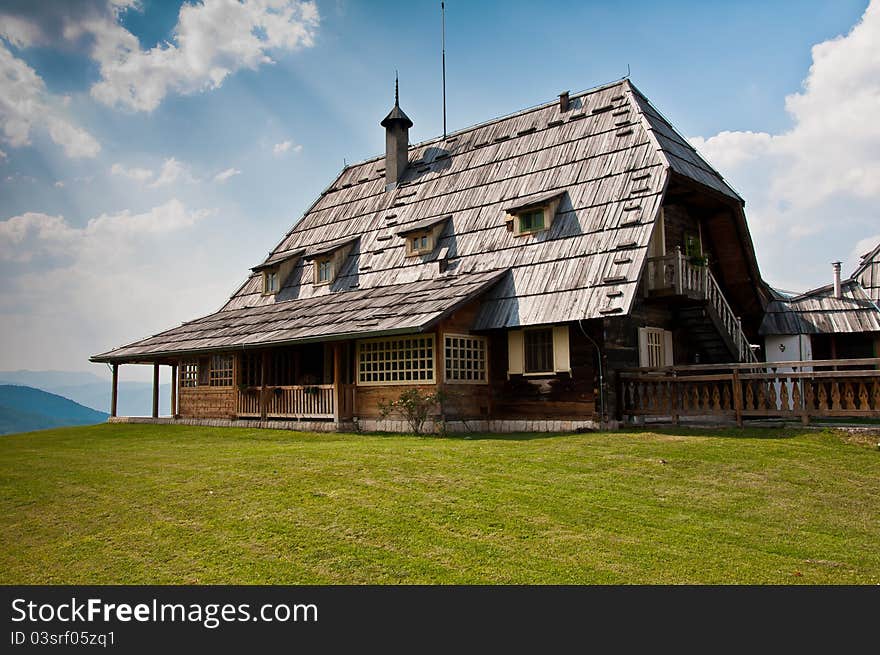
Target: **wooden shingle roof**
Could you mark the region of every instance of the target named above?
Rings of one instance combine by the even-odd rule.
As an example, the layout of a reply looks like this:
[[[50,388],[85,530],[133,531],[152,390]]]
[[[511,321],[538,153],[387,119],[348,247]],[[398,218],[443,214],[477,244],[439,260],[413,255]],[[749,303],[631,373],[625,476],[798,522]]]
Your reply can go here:
[[[765,335],[853,333],[864,332],[880,332],[880,311],[859,283],[853,280],[846,280],[841,285],[841,298],[835,298],[832,285],[827,285],[787,299],[779,298],[768,305],[765,316],[760,328],[760,334]]]
[[[634,298],[653,227],[670,174],[675,173],[741,202],[735,192],[674,130],[627,79],[570,96],[568,111],[562,112],[558,100],[409,147],[409,165],[398,187],[386,191],[383,156],[346,167],[267,257],[267,263],[291,252],[306,251],[275,296],[263,296],[261,275],[253,272],[216,315],[215,319],[270,315],[273,306],[306,307],[322,303],[387,306],[386,295],[413,284],[435,285],[441,274],[434,260],[444,251],[448,262],[446,274],[466,285],[486,277],[496,283],[483,299],[475,328],[486,329],[553,323],[628,313]],[[526,236],[514,235],[505,224],[505,209],[538,197],[560,197],[559,208],[549,230]],[[358,238],[332,285],[315,286],[308,257],[352,238]],[[407,257],[401,232],[452,215],[433,255]],[[175,346],[174,337],[182,328],[160,334],[163,349],[192,349],[189,338]],[[309,339],[340,334],[331,324],[324,329],[318,321],[307,333]],[[256,344],[230,337],[216,347]],[[398,315],[400,329],[424,326]],[[408,311],[416,317],[435,314],[412,304]],[[130,356],[150,341],[144,340],[124,349]],[[284,338],[301,339],[302,332],[288,332]],[[386,320],[380,329],[392,328]],[[429,294],[423,302],[435,302]]]

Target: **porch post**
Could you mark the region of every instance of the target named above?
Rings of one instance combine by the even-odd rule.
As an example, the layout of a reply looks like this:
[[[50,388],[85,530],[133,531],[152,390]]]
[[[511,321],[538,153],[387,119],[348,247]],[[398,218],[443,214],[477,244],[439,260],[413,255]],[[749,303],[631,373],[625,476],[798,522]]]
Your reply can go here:
[[[176,362],[171,364],[171,405],[170,412],[172,418],[176,418],[177,414],[177,374],[178,366]]]
[[[117,417],[118,384],[118,375],[119,363],[112,363],[112,383],[111,400],[110,417]]]
[[[261,381],[260,404],[260,416],[262,421],[265,421],[267,417],[267,392],[266,388],[267,380],[267,369],[269,362],[269,354],[267,350],[262,351],[261,368]]]
[[[152,407],[152,418],[158,418],[159,398],[159,364],[154,362],[153,369],[153,384]]]
[[[333,399],[334,403],[333,412],[333,420],[338,423],[341,415],[342,394],[341,373],[341,345],[338,341],[333,344]]]

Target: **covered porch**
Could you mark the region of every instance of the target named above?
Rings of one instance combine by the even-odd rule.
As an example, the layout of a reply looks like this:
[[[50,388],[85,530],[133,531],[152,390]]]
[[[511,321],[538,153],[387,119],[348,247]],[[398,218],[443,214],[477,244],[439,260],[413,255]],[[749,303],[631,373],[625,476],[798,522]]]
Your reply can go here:
[[[169,366],[171,371],[170,394],[170,420],[182,417],[223,417],[227,419],[278,419],[340,422],[352,419],[354,412],[355,392],[353,362],[353,344],[349,342],[330,342],[232,352],[224,352],[162,359],[153,361],[133,360],[112,363],[111,418],[118,418],[119,372],[122,365],[149,364],[153,369],[151,419],[159,419],[160,366]]]

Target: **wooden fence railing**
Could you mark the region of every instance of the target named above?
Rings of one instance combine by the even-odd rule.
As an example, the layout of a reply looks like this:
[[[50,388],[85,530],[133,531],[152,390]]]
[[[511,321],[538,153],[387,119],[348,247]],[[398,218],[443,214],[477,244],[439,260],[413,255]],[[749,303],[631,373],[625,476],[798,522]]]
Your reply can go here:
[[[741,425],[745,417],[777,417],[798,418],[807,424],[812,417],[880,417],[880,358],[856,359],[684,366],[649,369],[628,369],[620,371],[618,393],[622,417],[649,416],[668,416],[674,421],[683,416],[732,417]]]
[[[334,385],[285,386],[267,387],[265,392],[266,414],[268,418],[321,419],[334,418]],[[238,415],[242,417],[261,417],[261,390],[258,386],[238,391]]]

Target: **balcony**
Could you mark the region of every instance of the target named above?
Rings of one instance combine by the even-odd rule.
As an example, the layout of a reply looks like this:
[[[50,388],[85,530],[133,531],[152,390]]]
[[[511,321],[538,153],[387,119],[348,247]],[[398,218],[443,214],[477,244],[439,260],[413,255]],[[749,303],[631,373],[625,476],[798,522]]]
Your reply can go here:
[[[697,265],[690,263],[678,248],[675,253],[659,257],[648,258],[646,264],[645,283],[645,293],[647,297],[666,296],[680,296],[701,300],[705,298],[709,272],[707,264]]]

